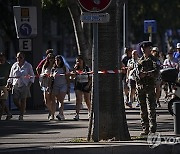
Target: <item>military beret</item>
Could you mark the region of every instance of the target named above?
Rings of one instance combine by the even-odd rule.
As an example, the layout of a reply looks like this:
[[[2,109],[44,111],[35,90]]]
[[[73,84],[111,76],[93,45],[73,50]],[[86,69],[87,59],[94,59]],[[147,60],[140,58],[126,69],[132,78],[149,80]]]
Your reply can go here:
[[[143,48],[152,46],[152,42],[148,41],[144,41],[140,43],[139,46]]]

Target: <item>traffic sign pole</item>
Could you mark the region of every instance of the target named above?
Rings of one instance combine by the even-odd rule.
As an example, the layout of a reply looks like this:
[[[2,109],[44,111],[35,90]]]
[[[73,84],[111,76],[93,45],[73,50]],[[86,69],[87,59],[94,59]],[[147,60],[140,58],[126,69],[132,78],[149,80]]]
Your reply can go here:
[[[94,105],[94,141],[97,142],[99,141],[99,85],[98,68],[99,68],[98,63],[98,23],[93,23],[93,48],[92,53],[93,51],[92,56],[93,56],[92,58],[93,62],[92,60],[93,73],[94,71],[93,80],[93,97],[94,103],[93,101]]]
[[[84,13],[81,16],[81,21],[83,21],[85,23],[93,23],[93,46],[92,55],[92,59],[93,73],[94,71],[93,78],[93,96],[94,114],[94,131],[93,138],[95,142],[98,142],[99,140],[99,85],[98,68],[99,70],[98,61],[98,23],[102,23],[109,22],[109,14],[107,13],[96,13],[99,12],[100,12],[106,9],[110,4],[112,0],[79,0],[80,5],[87,11],[90,12],[97,12],[92,14]]]

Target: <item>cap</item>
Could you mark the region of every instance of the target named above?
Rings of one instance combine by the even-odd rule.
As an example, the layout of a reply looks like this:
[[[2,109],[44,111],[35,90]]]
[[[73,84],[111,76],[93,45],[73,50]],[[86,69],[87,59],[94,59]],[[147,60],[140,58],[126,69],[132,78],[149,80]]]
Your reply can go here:
[[[168,54],[170,54],[174,53],[173,48],[170,48],[168,52]]]
[[[158,47],[154,47],[153,46],[152,51],[159,51]]]
[[[141,48],[142,47],[143,48],[152,46],[152,42],[148,41],[144,41],[139,44]]]
[[[137,50],[133,50],[132,53],[132,54],[137,53]]]
[[[124,53],[128,54],[127,53],[128,51],[132,52],[133,49],[130,47],[125,47],[124,49]]]
[[[176,48],[180,49],[180,43],[177,43],[177,44]]]

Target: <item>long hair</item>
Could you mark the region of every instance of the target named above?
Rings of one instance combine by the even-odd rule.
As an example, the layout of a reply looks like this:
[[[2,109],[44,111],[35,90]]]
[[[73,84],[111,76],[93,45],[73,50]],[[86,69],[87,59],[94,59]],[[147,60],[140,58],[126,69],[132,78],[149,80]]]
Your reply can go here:
[[[46,60],[44,64],[44,68],[46,69],[49,65],[49,59],[50,57],[54,57],[54,54],[53,53],[49,53],[47,56]]]
[[[82,55],[78,55],[76,58],[76,60],[79,59],[83,61],[83,68],[87,67],[86,66],[85,60],[84,59]],[[76,68],[79,69],[79,66]]]
[[[57,55],[55,58],[55,59],[59,59],[61,62],[59,67],[61,68],[65,66],[63,58],[61,55]],[[54,68],[57,68],[58,67],[55,62]]]

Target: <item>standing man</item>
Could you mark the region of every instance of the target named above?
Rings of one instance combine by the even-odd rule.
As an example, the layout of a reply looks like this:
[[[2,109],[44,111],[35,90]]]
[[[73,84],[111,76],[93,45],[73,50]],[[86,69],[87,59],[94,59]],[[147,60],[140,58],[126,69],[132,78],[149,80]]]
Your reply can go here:
[[[6,60],[5,53],[1,52],[0,55],[0,103],[1,107],[0,112],[0,121],[1,119],[1,118],[5,110],[6,115],[7,113],[6,120],[10,120],[12,118],[12,114],[9,111],[8,106],[7,108],[6,103],[8,96],[8,92],[6,86],[7,81],[11,67],[11,66]]]
[[[145,41],[140,44],[141,49],[143,53],[143,56],[139,59],[138,64],[137,78],[138,94],[139,101],[140,105],[141,123],[142,124],[143,132],[142,131],[141,135],[148,135],[150,131],[150,133],[155,133],[156,131],[157,126],[156,121],[156,109],[155,111],[156,105],[155,85],[155,84],[158,73],[159,72],[158,65],[156,57],[155,57],[151,55],[151,51],[152,43],[148,41]]]

